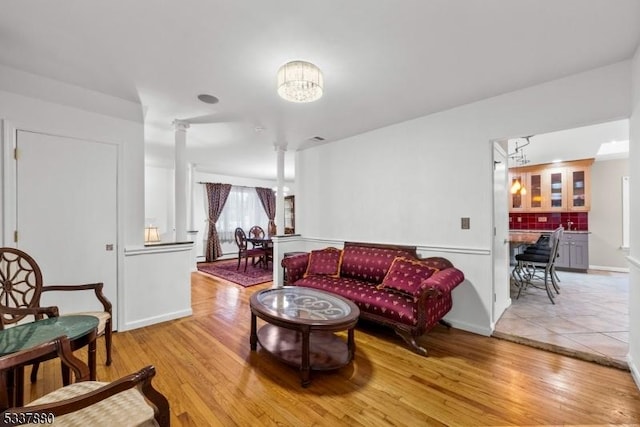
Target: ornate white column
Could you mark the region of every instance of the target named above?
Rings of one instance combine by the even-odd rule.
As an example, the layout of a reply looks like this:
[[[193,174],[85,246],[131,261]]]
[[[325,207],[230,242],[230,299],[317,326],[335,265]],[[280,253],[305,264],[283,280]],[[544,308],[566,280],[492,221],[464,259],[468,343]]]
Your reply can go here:
[[[175,129],[175,156],[174,173],[175,185],[174,192],[175,196],[174,200],[175,212],[175,241],[180,242],[187,241],[187,196],[188,192],[187,185],[187,173],[188,175],[186,152],[186,131],[189,127],[189,123],[179,120],[174,120],[173,124]]]
[[[277,153],[277,182],[276,205],[276,219],[277,235],[284,235],[285,222],[284,207],[284,160],[287,144],[285,143],[276,143],[274,146]]]

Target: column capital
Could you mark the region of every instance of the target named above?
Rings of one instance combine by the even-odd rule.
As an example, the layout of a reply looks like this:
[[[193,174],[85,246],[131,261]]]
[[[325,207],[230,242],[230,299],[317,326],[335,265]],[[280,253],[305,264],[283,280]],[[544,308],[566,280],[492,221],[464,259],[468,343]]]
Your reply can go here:
[[[287,145],[289,145],[285,142],[275,142],[274,145],[274,151],[279,151],[283,152],[287,151]]]
[[[172,123],[174,127],[174,130],[179,131],[185,131],[191,126],[188,122],[183,120],[175,119]]]

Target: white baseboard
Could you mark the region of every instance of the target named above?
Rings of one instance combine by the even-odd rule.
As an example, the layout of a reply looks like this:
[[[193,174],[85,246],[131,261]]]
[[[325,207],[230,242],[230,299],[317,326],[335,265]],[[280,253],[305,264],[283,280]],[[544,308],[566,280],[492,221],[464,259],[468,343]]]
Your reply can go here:
[[[627,362],[630,369],[631,374],[639,390],[640,390],[640,374],[639,367],[635,365],[633,360],[631,354],[627,354]]]
[[[493,331],[489,328],[466,322],[457,320],[449,319],[445,316],[444,320],[449,323],[455,328],[485,336],[491,336]]]
[[[130,322],[127,322],[118,329],[121,331],[126,331],[136,329],[147,326],[184,317],[191,316],[192,314],[192,309],[190,308],[188,309],[179,311],[171,313],[164,314],[160,316],[151,317]]]
[[[594,270],[607,271],[616,272],[629,273],[629,268],[617,267],[605,266],[589,265],[588,269],[590,270]]]

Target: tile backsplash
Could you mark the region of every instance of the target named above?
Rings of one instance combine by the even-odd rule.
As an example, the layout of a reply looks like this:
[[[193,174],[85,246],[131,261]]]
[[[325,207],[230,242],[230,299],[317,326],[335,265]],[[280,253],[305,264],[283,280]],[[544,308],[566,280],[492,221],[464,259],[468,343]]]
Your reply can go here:
[[[588,231],[588,212],[575,212],[571,213],[559,212],[539,213],[509,213],[509,228],[513,230],[552,230],[561,225],[567,230],[569,220],[573,223],[571,226],[571,230]]]

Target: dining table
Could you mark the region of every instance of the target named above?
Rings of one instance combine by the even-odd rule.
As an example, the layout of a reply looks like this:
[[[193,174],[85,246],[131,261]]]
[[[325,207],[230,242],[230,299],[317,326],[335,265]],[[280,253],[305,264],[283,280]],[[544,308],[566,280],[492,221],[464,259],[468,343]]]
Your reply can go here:
[[[74,351],[88,345],[88,363],[90,374],[90,380],[96,381],[96,346],[97,330],[99,321],[97,317],[88,315],[68,315],[37,320],[33,322],[20,324],[0,331],[0,357],[33,347],[53,340],[64,335],[70,340],[71,347]],[[8,402],[1,402],[7,407],[22,406],[24,401],[24,366],[38,362],[42,362],[57,357],[57,353],[53,352],[37,360],[30,360],[23,365],[15,368],[10,372],[2,372],[1,375],[8,375],[7,390]],[[70,381],[70,369],[62,363],[62,371],[63,385],[68,385]]]
[[[253,237],[247,236],[246,240],[253,245],[254,249],[259,247],[267,250],[266,260],[262,258],[256,264],[263,264],[263,268],[268,268],[268,261],[271,260],[269,252],[272,248],[273,244],[272,238],[268,236],[258,237]]]

